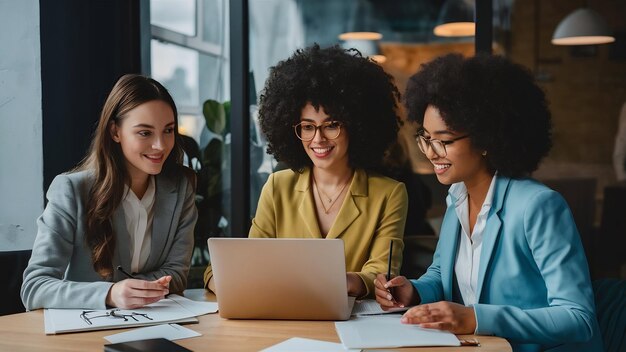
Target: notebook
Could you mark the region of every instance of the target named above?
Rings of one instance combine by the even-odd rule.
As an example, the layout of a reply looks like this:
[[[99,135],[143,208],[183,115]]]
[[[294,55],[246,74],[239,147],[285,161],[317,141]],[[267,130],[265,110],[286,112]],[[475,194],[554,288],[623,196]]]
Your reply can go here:
[[[104,352],[139,352],[143,351],[158,352],[190,352],[192,351],[164,338],[158,338],[154,339],[139,340],[127,342],[104,345]]]
[[[209,238],[208,243],[220,317],[232,319],[274,319],[297,320],[347,320],[350,316],[351,308],[347,294],[347,289],[343,241],[339,239],[302,239],[298,238],[280,239],[234,238]]]

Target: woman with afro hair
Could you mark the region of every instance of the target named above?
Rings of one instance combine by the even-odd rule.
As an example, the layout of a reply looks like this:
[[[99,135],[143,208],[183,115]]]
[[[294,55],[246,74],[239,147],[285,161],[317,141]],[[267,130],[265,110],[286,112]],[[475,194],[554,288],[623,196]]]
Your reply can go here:
[[[259,118],[261,127],[268,141],[268,152],[290,169],[272,173],[263,188],[249,235],[254,238],[285,238],[289,237],[339,239],[344,241],[348,294],[357,297],[374,297],[373,281],[377,272],[387,272],[390,242],[393,243],[391,270],[397,274],[402,260],[403,237],[408,201],[404,184],[378,174],[373,171],[381,165],[385,151],[396,140],[399,123],[397,113],[399,93],[391,77],[376,63],[362,56],[355,49],[345,50],[337,46],[323,49],[316,45],[295,52],[292,56],[273,67],[260,98]],[[205,284],[214,292],[211,267],[205,273]]]
[[[568,205],[559,194],[529,177],[551,146],[551,116],[545,96],[528,70],[501,57],[481,55],[470,58],[451,53],[426,64],[409,81],[405,98],[409,117],[422,125],[416,139],[420,148],[431,162],[439,182],[450,186],[446,211],[432,265],[422,277],[413,281],[399,275],[388,281],[379,273],[375,282],[376,299],[384,309],[416,305],[403,315],[402,322],[464,334],[495,335],[508,339],[515,351],[602,351],[588,267],[581,241]]]

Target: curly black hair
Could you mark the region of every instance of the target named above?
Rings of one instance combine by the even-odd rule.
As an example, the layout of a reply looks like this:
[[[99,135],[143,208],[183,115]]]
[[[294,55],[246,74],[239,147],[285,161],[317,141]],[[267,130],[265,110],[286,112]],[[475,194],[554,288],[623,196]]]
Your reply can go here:
[[[307,48],[298,50],[290,57],[271,68],[270,73],[260,97],[259,119],[261,128],[268,141],[268,153],[295,171],[300,171],[313,164],[294,132],[293,126],[300,122],[302,110],[307,103],[311,103],[316,109],[323,107],[324,111],[335,120],[341,122],[349,134],[348,159],[351,167],[369,170],[379,167],[387,149],[396,138],[400,122],[397,111],[400,94],[391,77],[378,64],[363,56],[355,49],[345,50],[337,46],[322,49],[316,44]]]
[[[452,130],[469,134],[473,146],[478,149],[487,151],[487,160],[489,168],[504,176],[515,178],[525,177],[535,170],[543,157],[547,155],[552,145],[552,131],[551,115],[544,92],[535,82],[533,76],[529,70],[502,57],[480,54],[470,58],[465,58],[459,54],[448,54],[423,65],[421,70],[410,78],[405,94],[405,102],[408,112],[408,118],[423,124],[425,110],[429,104],[437,108],[447,126]]]

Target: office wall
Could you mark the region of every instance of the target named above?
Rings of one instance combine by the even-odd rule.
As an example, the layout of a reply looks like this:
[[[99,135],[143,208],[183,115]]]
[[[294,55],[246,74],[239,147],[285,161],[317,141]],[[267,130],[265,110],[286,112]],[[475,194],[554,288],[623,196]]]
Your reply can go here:
[[[10,250],[31,248],[36,234],[35,220],[43,210],[43,166],[41,88],[39,13],[39,0],[0,0],[0,79],[0,250]]]

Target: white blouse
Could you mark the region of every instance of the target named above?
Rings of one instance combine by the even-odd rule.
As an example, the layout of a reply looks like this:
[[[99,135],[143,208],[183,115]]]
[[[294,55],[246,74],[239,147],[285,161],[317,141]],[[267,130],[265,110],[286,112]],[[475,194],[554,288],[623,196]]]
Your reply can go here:
[[[146,263],[150,252],[151,239],[154,213],[155,191],[155,185],[154,176],[150,176],[148,188],[142,198],[139,200],[132,190],[125,186],[125,196],[122,201],[123,210],[125,215],[126,227],[130,235],[131,269],[131,273],[139,273]]]
[[[462,232],[459,243],[455,265],[455,273],[459,289],[465,305],[468,306],[478,303],[478,297],[476,296],[478,289],[478,276],[483,238],[483,234],[486,224],[486,220],[492,204],[494,187],[497,175],[494,175],[489,188],[487,194],[477,218],[473,231],[470,238],[468,193],[465,184],[461,182],[452,185],[449,192],[457,198],[455,205],[456,214],[460,221]]]

